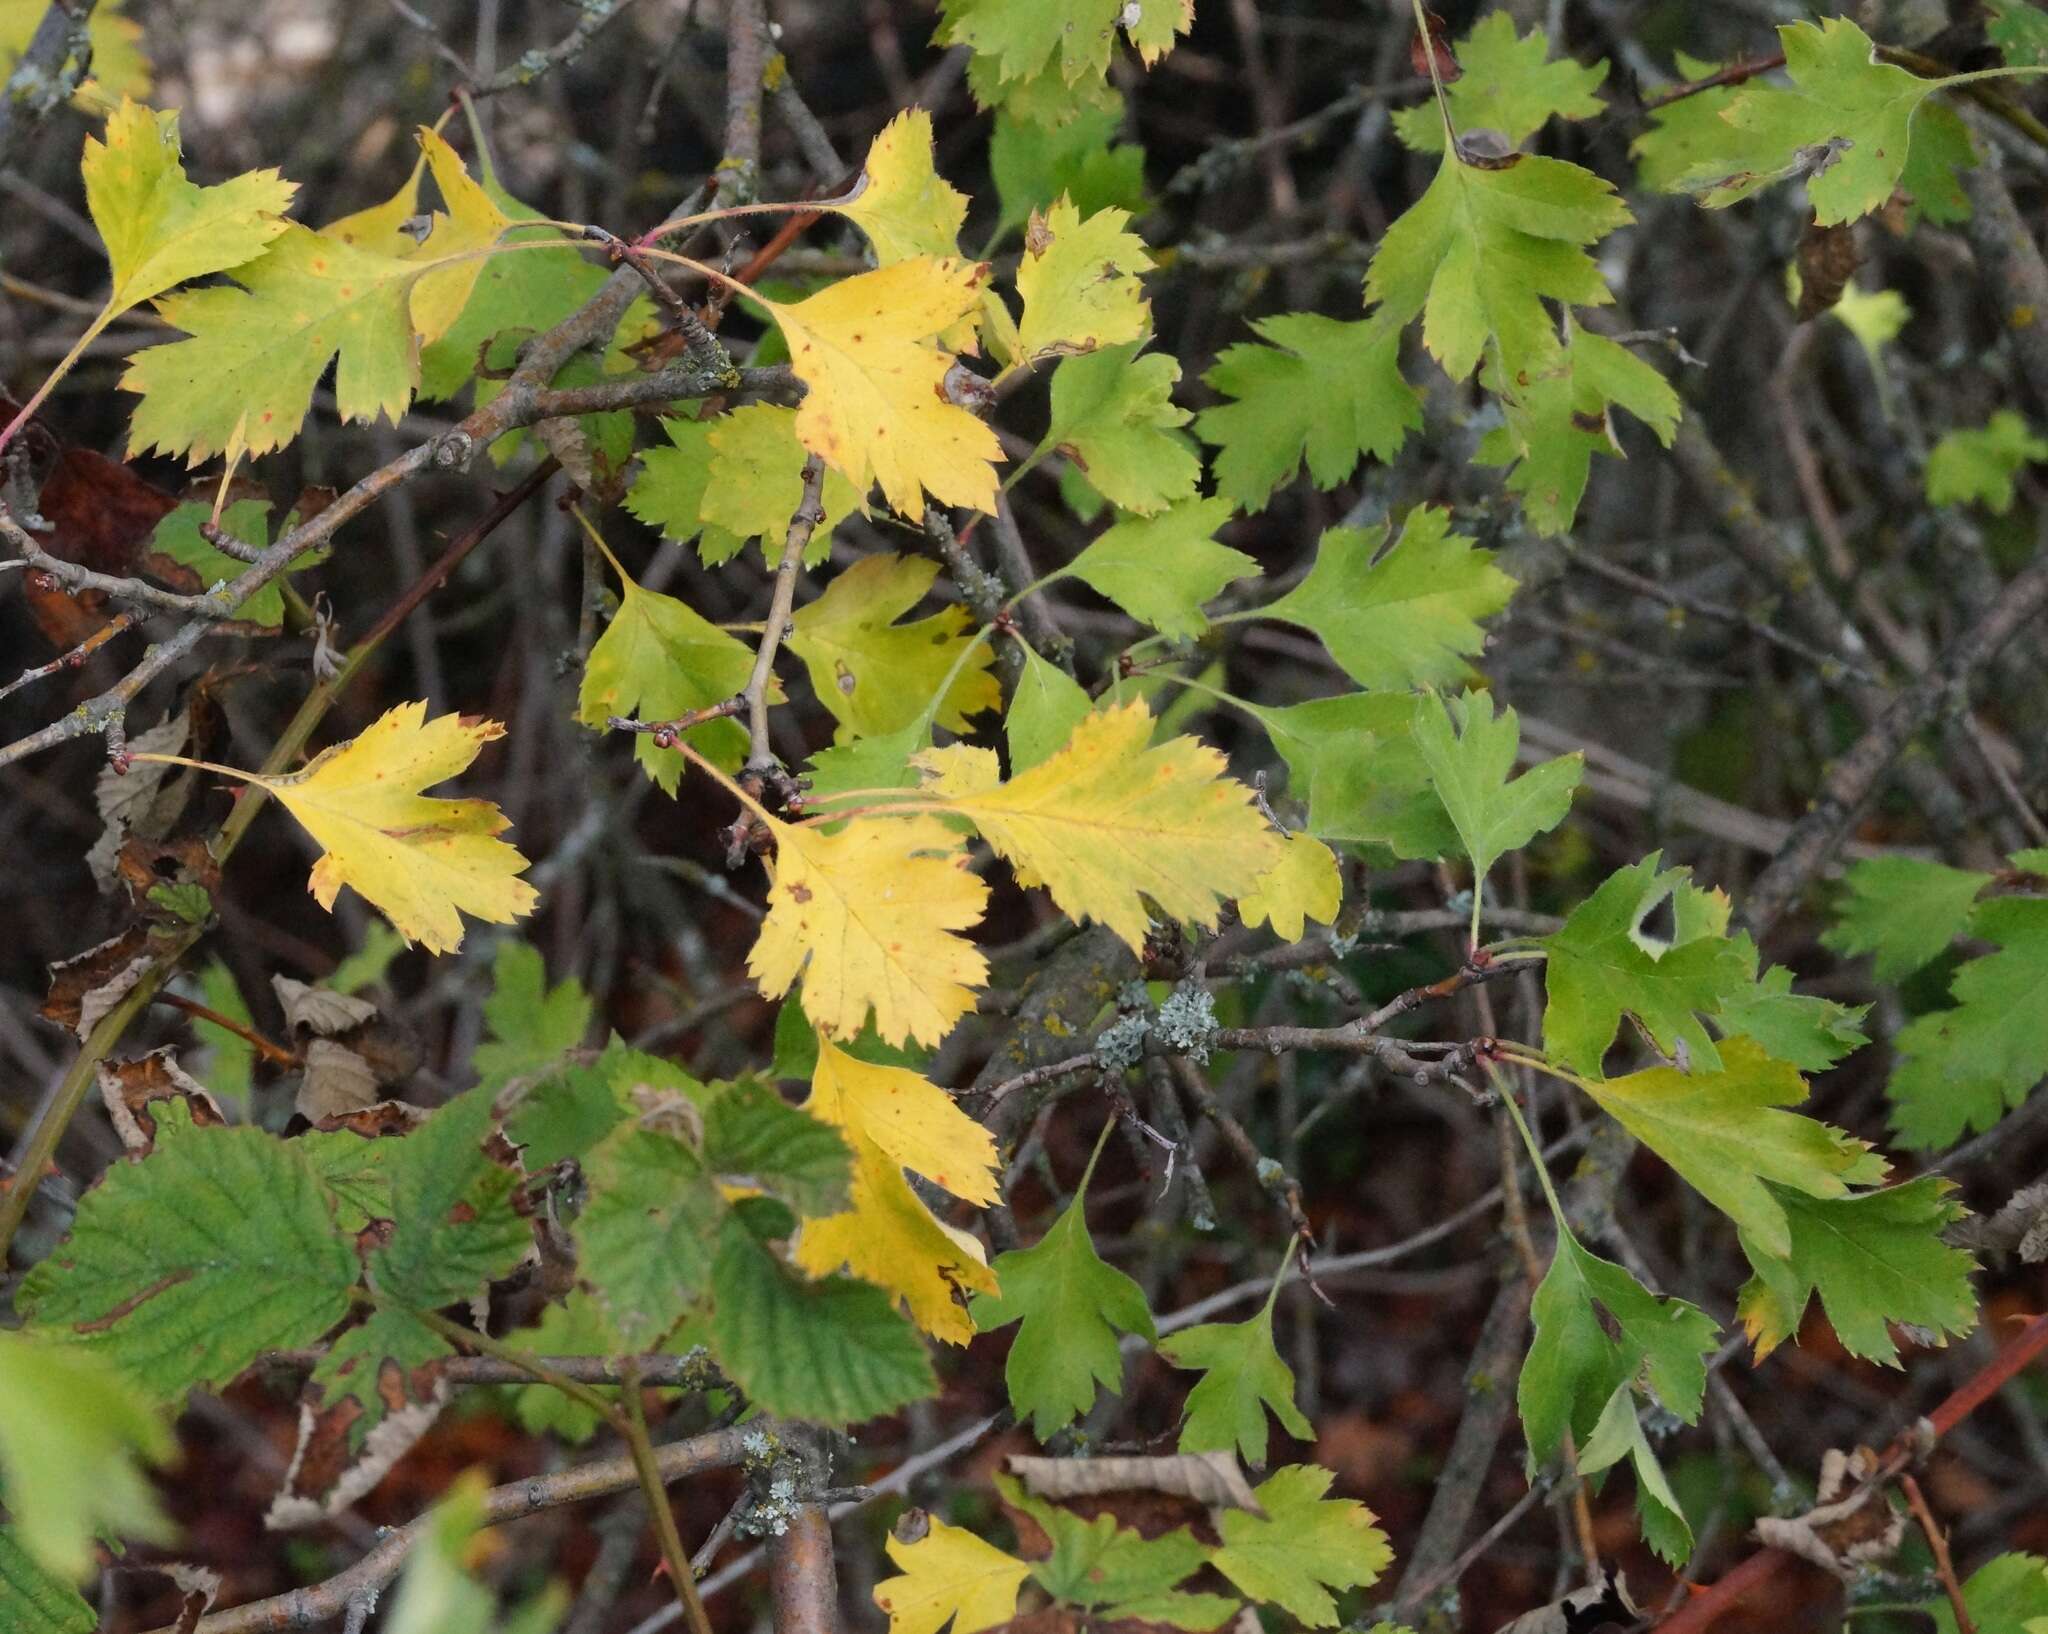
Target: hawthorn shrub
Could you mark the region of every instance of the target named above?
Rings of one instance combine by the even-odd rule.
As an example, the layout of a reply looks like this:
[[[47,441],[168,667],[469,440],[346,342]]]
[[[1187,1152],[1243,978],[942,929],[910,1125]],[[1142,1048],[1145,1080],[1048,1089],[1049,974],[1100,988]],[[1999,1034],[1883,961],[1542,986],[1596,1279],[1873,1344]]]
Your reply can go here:
[[[0,1334],[0,1625],[11,1631],[340,1629],[889,1631],[1796,1627],[2048,1629],[2043,1285],[2048,1044],[2048,554],[2043,554],[2048,13],[2016,0],[1940,8],[1239,5],[1143,0],[666,4],[255,14],[65,0],[1,8],[10,226],[0,776],[11,832],[6,1327]]]

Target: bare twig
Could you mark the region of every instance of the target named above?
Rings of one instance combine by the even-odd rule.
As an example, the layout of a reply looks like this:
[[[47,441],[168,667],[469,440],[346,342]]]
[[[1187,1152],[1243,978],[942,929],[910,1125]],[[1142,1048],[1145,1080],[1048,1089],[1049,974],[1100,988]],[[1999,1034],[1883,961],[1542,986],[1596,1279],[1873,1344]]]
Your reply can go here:
[[[750,746],[747,769],[762,776],[780,767],[769,742],[768,699],[775,657],[785,636],[793,607],[796,578],[805,550],[823,518],[822,492],[825,466],[816,453],[807,456],[803,469],[802,497],[790,523],[776,574],[768,613],[744,695],[747,699]]]
[[[1976,1625],[1970,1614],[1951,1557],[1947,1534],[1938,1524],[1915,1476],[1908,1472],[1901,1477],[1901,1486],[1911,1511],[1926,1537],[1935,1562],[1937,1576],[1949,1600],[1958,1634],[1976,1634]]]
[[[13,164],[15,142],[25,131],[17,128],[17,118],[24,118],[26,130],[35,128],[49,113],[69,99],[88,72],[92,54],[87,28],[97,0],[51,0],[7,82],[0,89],[0,168]]]

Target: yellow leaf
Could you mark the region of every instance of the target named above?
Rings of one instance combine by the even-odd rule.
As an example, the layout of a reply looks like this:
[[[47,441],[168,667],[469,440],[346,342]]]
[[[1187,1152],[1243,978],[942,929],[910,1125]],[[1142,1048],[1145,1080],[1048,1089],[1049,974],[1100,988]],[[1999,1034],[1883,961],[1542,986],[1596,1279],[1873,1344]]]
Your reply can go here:
[[[890,1618],[890,1634],[935,1634],[952,1617],[952,1634],[977,1634],[1013,1617],[1021,1584],[1032,1568],[966,1530],[933,1518],[924,1537],[909,1545],[892,1536],[885,1540],[886,1552],[904,1574],[876,1584],[873,1600]]]
[[[530,864],[513,846],[497,838],[510,821],[488,800],[428,798],[419,791],[459,774],[474,761],[483,744],[505,735],[502,724],[448,714],[427,722],[424,701],[396,705],[352,741],[327,749],[297,773],[267,776],[167,756],[137,755],[136,759],[200,765],[263,788],[277,799],[325,849],[310,874],[309,889],[322,907],[331,908],[340,887],[346,883],[384,913],[403,937],[438,953],[454,951],[462,942],[461,911],[491,923],[508,923],[533,911],[538,893],[518,876]]]
[[[156,112],[125,98],[109,116],[103,141],[87,136],[81,166],[88,207],[106,247],[112,271],[112,291],[103,316],[110,318],[185,281],[240,266],[261,254],[290,225],[281,217],[297,190],[274,169],[250,171],[216,186],[199,187],[183,173],[176,111]]]
[[[967,199],[935,173],[931,114],[920,108],[898,114],[874,140],[851,201],[831,207],[857,224],[873,244],[878,262],[884,266],[922,255],[950,257],[958,253],[958,236],[967,212]]]
[[[981,953],[956,933],[979,921],[988,889],[969,868],[958,838],[936,817],[852,821],[834,834],[766,818],[778,845],[769,909],[749,958],[749,970],[769,998],[782,995],[802,975],[804,1010],[822,1034],[855,1037],[873,1009],[876,1033],[892,1045],[907,1037],[935,1046],[974,1003],[972,988],[986,981],[987,967]]]
[[[984,1202],[996,1197],[995,1148],[987,1132],[957,1111],[940,1090],[908,1070],[862,1064],[821,1036],[812,1093],[804,1109],[841,1129],[854,1156],[848,1211],[804,1223],[793,1252],[797,1265],[816,1275],[844,1268],[902,1298],[918,1327],[947,1342],[965,1344],[974,1335],[973,1323],[954,1290],[994,1293],[997,1286],[978,1241],[938,1220],[903,1179],[906,1165],[934,1182]]]
[[[892,622],[921,600],[937,575],[937,563],[926,558],[881,554],[862,557],[796,614],[787,646],[806,664],[816,694],[840,723],[839,740],[885,735],[918,720],[970,641],[971,620],[964,607],[948,606],[926,618],[905,624]],[[993,655],[984,642],[953,679],[932,718],[948,730],[963,730],[969,716],[1000,706],[1002,689],[992,672]]]
[[[1063,195],[1044,216],[1034,212],[1027,228],[1025,252],[1015,278],[1025,308],[1018,329],[1017,352],[1026,363],[1050,356],[1074,355],[1138,339],[1146,332],[1150,312],[1137,276],[1153,265],[1142,240],[1124,230],[1131,216],[1123,209],[1107,208],[1083,221],[1076,207]]]
[[[1250,926],[1268,922],[1282,939],[1291,942],[1302,938],[1308,918],[1326,925],[1333,924],[1342,902],[1342,879],[1337,861],[1327,845],[1309,834],[1287,834],[1281,861],[1237,902],[1242,920]]]
[[[297,436],[317,386],[332,363],[334,393],[343,420],[400,417],[418,385],[420,344],[436,339],[458,318],[484,260],[481,253],[509,223],[437,133],[421,130],[427,162],[449,204],[423,243],[395,254],[355,216],[344,224],[364,238],[360,244],[291,223],[260,257],[235,269],[235,284],[183,291],[160,302],[161,315],[190,337],[136,353],[120,384],[142,396],[131,427],[130,449],[184,453],[192,464],[230,448],[256,456],[282,446]]]
[[[938,797],[949,799],[979,794],[997,788],[1001,781],[1001,766],[994,750],[963,744],[955,744],[926,750],[912,757],[912,764],[919,773],[922,786]]]
[[[986,1128],[959,1110],[949,1095],[913,1070],[864,1061],[821,1037],[808,1109],[837,1126],[859,1132],[900,1165],[973,1204],[988,1205],[998,1199],[998,1157],[996,1143]]]
[[[1222,901],[1245,896],[1282,861],[1282,839],[1252,805],[1248,789],[1224,776],[1223,756],[1185,736],[1148,748],[1153,722],[1143,703],[1093,711],[1078,723],[1063,749],[995,790],[952,799],[949,807],[972,821],[997,852],[1044,883],[1064,912],[1104,923],[1135,950],[1141,950],[1149,923],[1140,892],[1171,917],[1211,925]]]
[[[925,490],[945,504],[992,510],[996,491],[993,463],[1001,447],[990,427],[945,397],[944,380],[954,358],[930,341],[978,306],[985,265],[962,260],[922,256],[843,280],[803,301],[787,305],[765,302],[788,342],[793,370],[808,388],[796,418],[797,438],[864,493],[878,482],[890,506],[914,521],[922,521]]]

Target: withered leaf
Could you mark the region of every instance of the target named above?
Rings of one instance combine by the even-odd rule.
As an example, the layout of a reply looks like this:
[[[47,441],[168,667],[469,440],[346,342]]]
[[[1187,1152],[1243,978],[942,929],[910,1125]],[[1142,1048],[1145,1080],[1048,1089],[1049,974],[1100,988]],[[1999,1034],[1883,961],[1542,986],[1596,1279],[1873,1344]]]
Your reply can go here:
[[[1033,1495],[1056,1501],[1111,1492],[1149,1491],[1187,1498],[1207,1508],[1231,1508],[1264,1514],[1233,1453],[1224,1450],[1174,1455],[1062,1459],[1011,1455],[1004,1465]]]
[[[224,1126],[226,1116],[210,1092],[178,1066],[173,1048],[165,1047],[131,1060],[100,1062],[95,1071],[102,1098],[126,1154],[137,1158],[147,1155],[154,1146],[157,1125],[149,1110],[150,1103],[180,1099],[188,1106],[194,1126]]]
[[[50,986],[41,1011],[45,1018],[70,1029],[80,1041],[85,1040],[96,1024],[134,987],[152,960],[150,927],[136,922],[111,938],[79,954],[49,966]]]

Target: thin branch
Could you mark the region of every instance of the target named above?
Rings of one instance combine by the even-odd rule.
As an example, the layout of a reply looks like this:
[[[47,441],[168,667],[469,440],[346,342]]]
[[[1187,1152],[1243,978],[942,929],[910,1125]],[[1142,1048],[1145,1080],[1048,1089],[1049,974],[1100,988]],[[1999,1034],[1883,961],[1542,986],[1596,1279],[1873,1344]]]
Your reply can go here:
[[[343,1614],[353,1598],[391,1582],[423,1535],[431,1517],[424,1516],[390,1532],[361,1560],[325,1582],[204,1616],[189,1634],[270,1634],[277,1630],[313,1627]],[[484,1496],[485,1524],[497,1525],[547,1510],[628,1490],[639,1484],[640,1475],[631,1456],[620,1456],[526,1478],[487,1490]],[[738,1466],[745,1461],[744,1440],[761,1426],[750,1423],[656,1448],[654,1458],[656,1475],[663,1486],[707,1471]],[[149,1634],[181,1634],[167,1626]]]
[[[2048,555],[2044,555],[2017,574],[1989,615],[1952,641],[1929,668],[1898,696],[1829,771],[1819,792],[1782,847],[1748,892],[1741,913],[1758,938],[1768,932],[1811,878],[1825,865],[1888,769],[1899,759],[1914,736],[1936,716],[1944,703],[2016,633],[2048,608]]]
[[[550,47],[529,51],[482,83],[470,87],[470,95],[480,99],[532,84],[551,71],[575,62],[606,27],[625,14],[635,0],[580,0],[578,19],[571,31]]]
[[[1937,1576],[1949,1600],[1958,1634],[1977,1634],[1976,1626],[1970,1614],[1951,1556],[1947,1535],[1936,1520],[1917,1479],[1909,1473],[1901,1477],[1901,1486],[1911,1511],[1926,1537],[1935,1562]]]
[[[0,93],[0,167],[13,167],[16,139],[34,129],[50,112],[70,99],[88,73],[92,54],[87,28],[97,0],[52,0]],[[26,115],[22,127],[17,129],[17,115]]]
[[[775,656],[787,632],[793,606],[797,572],[813,534],[823,519],[822,492],[825,466],[816,453],[807,455],[802,474],[802,497],[790,523],[776,573],[769,610],[744,695],[747,700],[750,747],[747,769],[762,776],[780,767],[769,741],[768,698]]]

